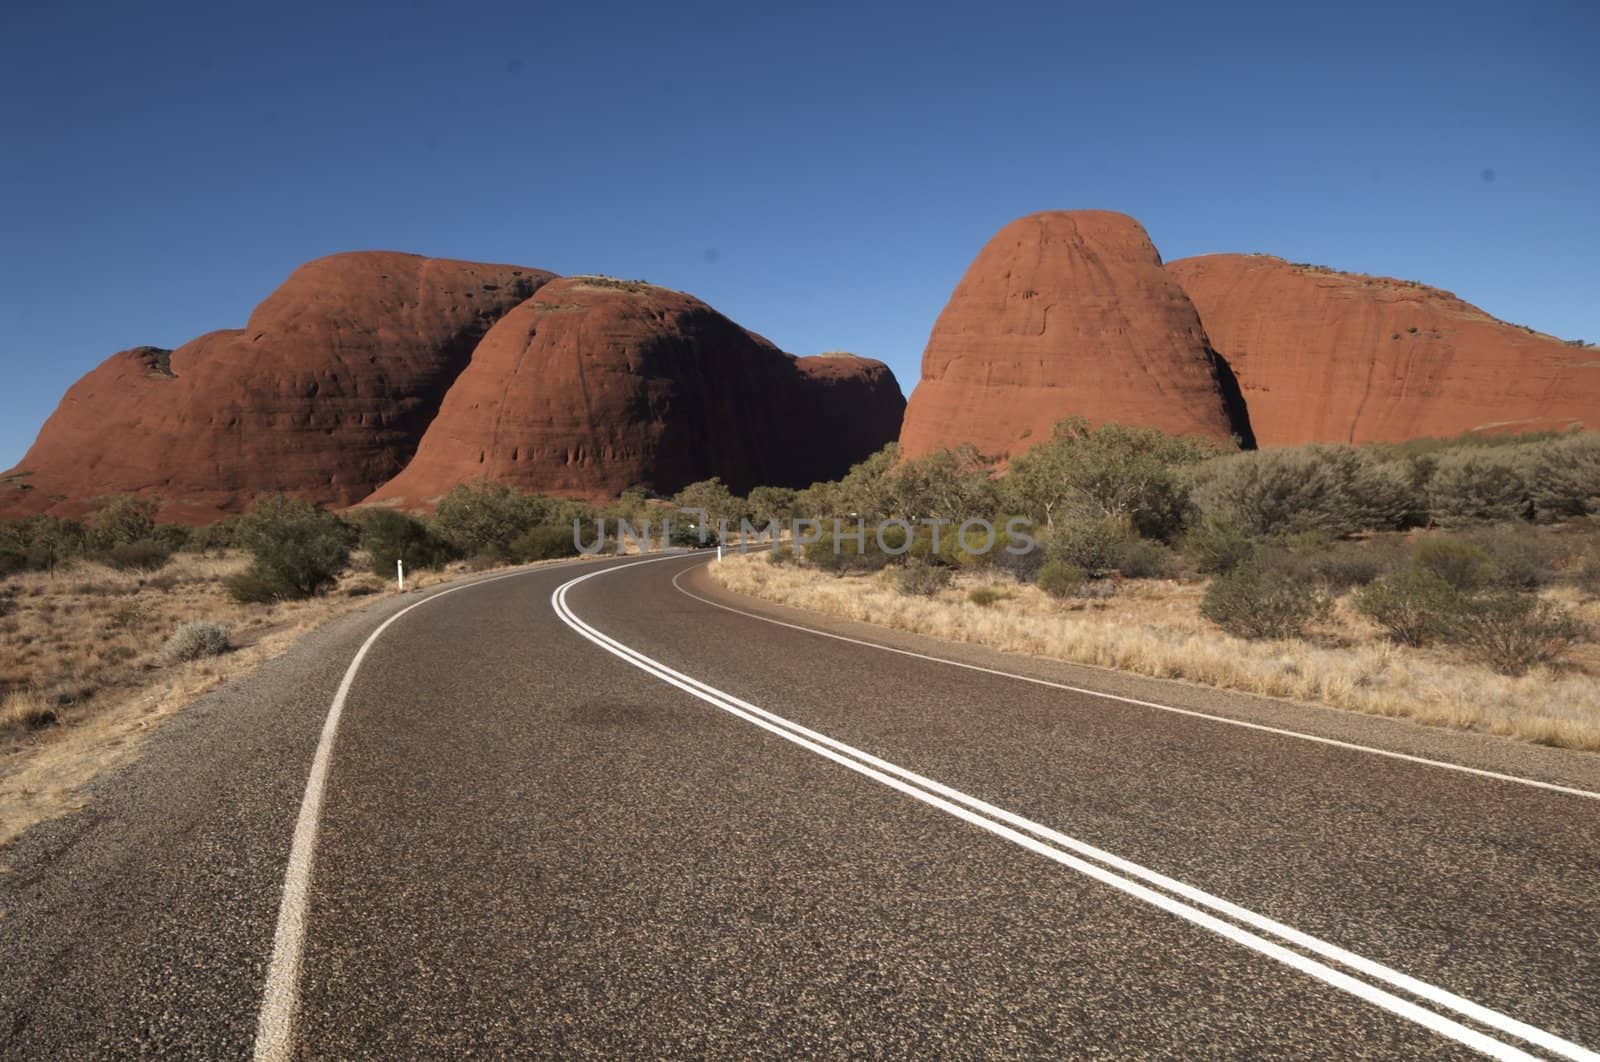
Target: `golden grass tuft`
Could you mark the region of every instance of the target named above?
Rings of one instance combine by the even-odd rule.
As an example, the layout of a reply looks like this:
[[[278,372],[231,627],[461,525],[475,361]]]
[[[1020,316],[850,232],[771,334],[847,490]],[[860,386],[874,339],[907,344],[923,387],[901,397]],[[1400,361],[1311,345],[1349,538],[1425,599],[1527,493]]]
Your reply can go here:
[[[1512,678],[1461,661],[1442,650],[1410,649],[1392,645],[1344,599],[1308,638],[1266,642],[1241,639],[1223,633],[1198,615],[1202,585],[1156,581],[1129,581],[1108,599],[1056,601],[1032,586],[1016,584],[1001,576],[963,574],[952,587],[929,597],[908,597],[896,591],[886,574],[839,577],[794,565],[774,566],[758,555],[734,555],[709,570],[726,589],[770,601],[906,631],[1014,652],[1419,722],[1501,735],[1525,741],[1591,751],[1600,750],[1600,683],[1590,653],[1566,667],[1540,667]],[[1593,624],[1600,620],[1600,602],[1563,591],[1556,594]],[[970,593],[990,584],[1008,596],[973,603]]]

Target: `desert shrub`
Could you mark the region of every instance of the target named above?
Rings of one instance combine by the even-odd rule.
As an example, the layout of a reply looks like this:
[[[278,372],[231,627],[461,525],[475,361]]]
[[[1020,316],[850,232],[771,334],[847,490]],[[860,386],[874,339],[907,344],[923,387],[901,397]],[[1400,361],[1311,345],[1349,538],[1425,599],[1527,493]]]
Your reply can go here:
[[[1428,644],[1445,633],[1450,622],[1468,603],[1466,598],[1437,572],[1420,568],[1408,568],[1383,577],[1358,592],[1355,598],[1355,608],[1381,626],[1393,641],[1414,647]]]
[[[709,524],[703,528],[697,525],[672,523],[667,543],[672,547],[689,548],[716,547],[720,542],[720,538],[717,530]]]
[[[110,498],[105,505],[91,516],[86,527],[88,548],[95,552],[106,552],[117,546],[154,538],[156,504],[147,499],[128,496]]]
[[[1213,574],[1228,572],[1252,559],[1259,552],[1260,542],[1226,518],[1213,518],[1201,521],[1184,534],[1179,543],[1179,551],[1199,572]]]
[[[260,499],[242,526],[241,538],[252,555],[251,567],[226,581],[227,588],[237,601],[250,602],[306,598],[318,594],[333,584],[348,562],[353,539],[352,530],[335,516],[302,499],[285,496],[271,496]]]
[[[149,538],[116,544],[102,553],[99,558],[110,567],[121,570],[155,571],[165,566],[170,559],[171,551],[167,545],[153,538]]]
[[[983,586],[972,589],[968,595],[968,600],[978,606],[988,608],[1011,595],[995,587]]]
[[[1036,581],[1039,588],[1050,596],[1058,599],[1069,597],[1081,591],[1087,579],[1087,574],[1080,568],[1064,560],[1050,559],[1040,568]]]
[[[372,508],[361,512],[356,518],[360,547],[367,552],[371,571],[376,575],[387,578],[396,575],[396,563],[402,561],[408,570],[434,568],[448,560],[451,552],[449,545],[437,537],[423,521],[399,511],[383,508]]]
[[[1533,515],[1529,484],[1530,463],[1525,447],[1467,447],[1445,452],[1438,457],[1427,487],[1428,508],[1432,519],[1441,526],[1457,527],[1475,523],[1526,519]]]
[[[1502,524],[1489,527],[1471,529],[1462,536],[1465,541],[1484,552],[1491,564],[1493,581],[1509,588],[1533,589],[1554,581],[1558,574],[1556,564],[1562,551],[1559,545],[1544,534],[1536,532],[1525,525]]]
[[[1299,637],[1311,622],[1325,617],[1331,609],[1331,602],[1326,593],[1316,582],[1286,566],[1267,563],[1258,557],[1215,577],[1207,587],[1200,606],[1201,614],[1231,634],[1247,639]]]
[[[543,523],[558,522],[559,504],[541,496],[521,492],[507,485],[484,480],[455,487],[440,500],[431,523],[432,532],[463,555],[488,554],[506,555],[513,539],[529,528]]]
[[[524,563],[577,556],[579,551],[571,528],[553,525],[544,525],[528,529],[511,542],[508,549],[509,556],[515,563]]]
[[[209,622],[187,622],[178,626],[167,640],[159,654],[165,663],[180,663],[223,654],[231,648],[229,629],[225,625]]]
[[[230,516],[212,524],[190,529],[186,549],[202,554],[215,550],[222,550],[240,547],[242,543],[243,518],[235,516]]]
[[[1381,576],[1400,567],[1404,557],[1404,545],[1394,537],[1380,537],[1362,541],[1337,541],[1330,543],[1321,551],[1303,558],[1302,562],[1304,570],[1324,583],[1332,591],[1338,593],[1369,584]]]
[[[952,572],[948,567],[918,563],[908,565],[895,574],[896,586],[901,593],[910,596],[931,596],[948,587],[952,580]]]
[[[1007,549],[1008,542],[998,545],[992,559],[993,565],[996,569],[1010,575],[1020,582],[1035,582],[1047,558],[1046,548],[1036,542],[1032,547],[1021,553],[1015,553]]]
[[[844,527],[847,532],[836,537],[829,531],[825,531],[821,538],[804,546],[801,555],[808,565],[840,575],[850,572],[867,572],[881,570],[895,558],[878,549],[871,529],[866,530],[864,542],[858,542],[849,527]]]
[[[1555,661],[1577,643],[1591,638],[1594,632],[1582,621],[1557,604],[1528,593],[1511,590],[1500,590],[1474,597],[1469,607],[1462,609],[1451,618],[1445,633],[1451,643],[1461,648],[1469,658],[1502,674],[1520,675],[1536,665]]]
[[[1536,446],[1534,450],[1533,469],[1529,484],[1532,502],[1539,518],[1557,520],[1600,513],[1600,432],[1573,435]]]
[[[1312,530],[1336,537],[1360,531],[1399,529],[1419,505],[1410,478],[1400,466],[1347,446],[1308,445],[1300,448],[1247,452],[1207,462],[1196,471],[1192,498],[1204,519],[1233,526],[1250,537],[1281,537]]]
[[[1081,569],[1091,577],[1102,577],[1121,568],[1134,534],[1124,520],[1109,518],[1067,520],[1058,524],[1049,539],[1048,550],[1049,556]]]
[[[1469,593],[1481,589],[1495,578],[1495,568],[1488,553],[1474,544],[1456,539],[1440,538],[1422,542],[1415,550],[1413,568],[1438,578],[1453,591]]]
[[[1178,566],[1172,551],[1160,543],[1136,536],[1126,542],[1116,569],[1124,576],[1130,579],[1157,579],[1172,578],[1177,572]]]
[[[1042,524],[1052,525],[1064,519],[1116,519],[1130,524],[1140,535],[1166,541],[1181,531],[1189,504],[1188,487],[1181,469],[1223,452],[1217,444],[1192,438],[1166,435],[1154,429],[1108,425],[1093,427],[1082,417],[1065,419],[1055,426],[1051,438],[1014,459],[1000,487],[1008,506]]]

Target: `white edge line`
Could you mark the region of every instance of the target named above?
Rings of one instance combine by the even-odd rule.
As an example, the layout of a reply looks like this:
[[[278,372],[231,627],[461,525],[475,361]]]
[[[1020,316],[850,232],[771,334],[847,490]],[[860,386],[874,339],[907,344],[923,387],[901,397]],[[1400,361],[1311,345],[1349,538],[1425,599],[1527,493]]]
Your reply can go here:
[[[886,652],[1078,694],[1210,721],[1374,755],[1600,801],[1600,791],[1593,791],[1335,739],[1293,730],[1101,691],[931,655],[834,633],[753,613],[709,599],[684,588],[678,581],[690,568],[673,577],[673,585],[681,594],[716,608],[775,625]],[[1217,688],[1220,693],[1249,696]],[[989,648],[973,642],[979,648]]]
[[[1564,1039],[1195,888],[827,737],[668,667],[588,625],[566,605],[566,591],[587,579],[635,565],[623,565],[587,574],[562,585],[552,594],[552,607],[579,634],[636,667],[723,710],[905,794],[1239,943],[1405,1018],[1495,1057],[1526,1058],[1531,1056],[1458,1023],[1178,901],[1041,842],[1043,838],[1233,918],[1474,1020],[1568,1058],[1594,1062],[1600,1054]]]
[[[391,615],[366,638],[346,669],[323,724],[302,799],[287,860],[271,958],[265,980],[254,1045],[255,1062],[278,1062],[290,1056],[315,850],[320,826],[320,815],[333,748],[345,702],[364,658],[386,630],[409,612],[455,592],[566,565],[521,570],[479,579],[432,593]]]

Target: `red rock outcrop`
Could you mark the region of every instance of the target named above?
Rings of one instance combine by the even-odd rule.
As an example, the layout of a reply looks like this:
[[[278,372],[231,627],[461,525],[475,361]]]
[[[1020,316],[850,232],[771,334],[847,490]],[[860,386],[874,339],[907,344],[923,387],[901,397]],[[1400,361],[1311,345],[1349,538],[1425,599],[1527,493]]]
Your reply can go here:
[[[1220,254],[1177,260],[1166,267],[1198,309],[1209,339],[1235,372],[1260,444],[1395,441],[1419,437],[1449,437],[1468,432],[1518,432],[1600,426],[1600,353],[1501,321],[1446,292],[1409,281],[1337,272],[1262,255]]]
[[[892,376],[882,363],[844,356],[797,359],[730,321],[693,296],[641,283],[598,277],[573,277],[553,281],[504,317],[483,339],[447,397],[406,469],[374,493],[372,501],[424,506],[458,484],[484,477],[534,491],[599,500],[638,485],[666,492],[715,474],[737,492],[759,484],[803,484],[837,475],[896,436],[905,403]]]
[[[286,491],[330,505],[353,504],[403,468],[478,341],[498,319],[554,276],[542,270],[367,251],[326,257],[301,266],[252,313],[245,328],[209,333],[171,352],[145,347],[117,353],[73,386],[19,466],[0,477],[0,516],[49,511],[76,515],[107,494],[134,493],[163,499],[163,518],[196,523],[245,506],[258,493]]]
[[[1125,215],[1100,210],[1033,214],[1008,224],[986,244],[967,271],[935,325],[924,353],[921,380],[910,398],[900,445],[908,457],[969,442],[988,455],[1007,457],[1049,438],[1055,422],[1079,414],[1096,423],[1114,422],[1218,439],[1248,436],[1248,425],[1230,394],[1226,367],[1212,354],[1195,308],[1167,272],[1143,227]]]

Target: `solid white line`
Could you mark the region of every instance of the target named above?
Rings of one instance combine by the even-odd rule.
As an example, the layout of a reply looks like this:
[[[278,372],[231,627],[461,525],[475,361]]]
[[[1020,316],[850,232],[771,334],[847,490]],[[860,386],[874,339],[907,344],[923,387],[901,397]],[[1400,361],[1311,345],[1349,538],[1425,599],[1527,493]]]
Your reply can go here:
[[[565,602],[569,589],[604,572],[594,572],[562,584],[552,595],[552,605],[559,617],[585,638],[636,667],[720,709],[858,773],[1285,964],[1434,1031],[1498,1058],[1527,1058],[1526,1053],[1461,1024],[1120,875],[1070,854],[1065,849],[1093,858],[1150,883],[1441,1006],[1563,1056],[1592,1062],[1600,1057],[1588,1049],[1311,936],[897,766],[776,715],[675,670],[597,630],[577,616]]]
[[[311,880],[322,804],[333,749],[343,709],[356,676],[369,651],[389,627],[413,610],[455,592],[527,574],[542,569],[529,569],[486,578],[441,590],[396,612],[367,637],[346,669],[321,731],[296,822],[286,868],[271,958],[265,983],[254,1048],[256,1062],[275,1062],[290,1058]]]
[[[1316,743],[1324,745],[1590,799],[1600,800],[1600,792],[1583,789],[1345,741],[1293,730],[1105,692],[931,655],[834,633],[753,613],[709,599],[686,589],[677,581],[691,569],[687,568],[672,578],[673,585],[682,594],[710,606],[753,619],[818,636],[925,661],[1102,699]]]

